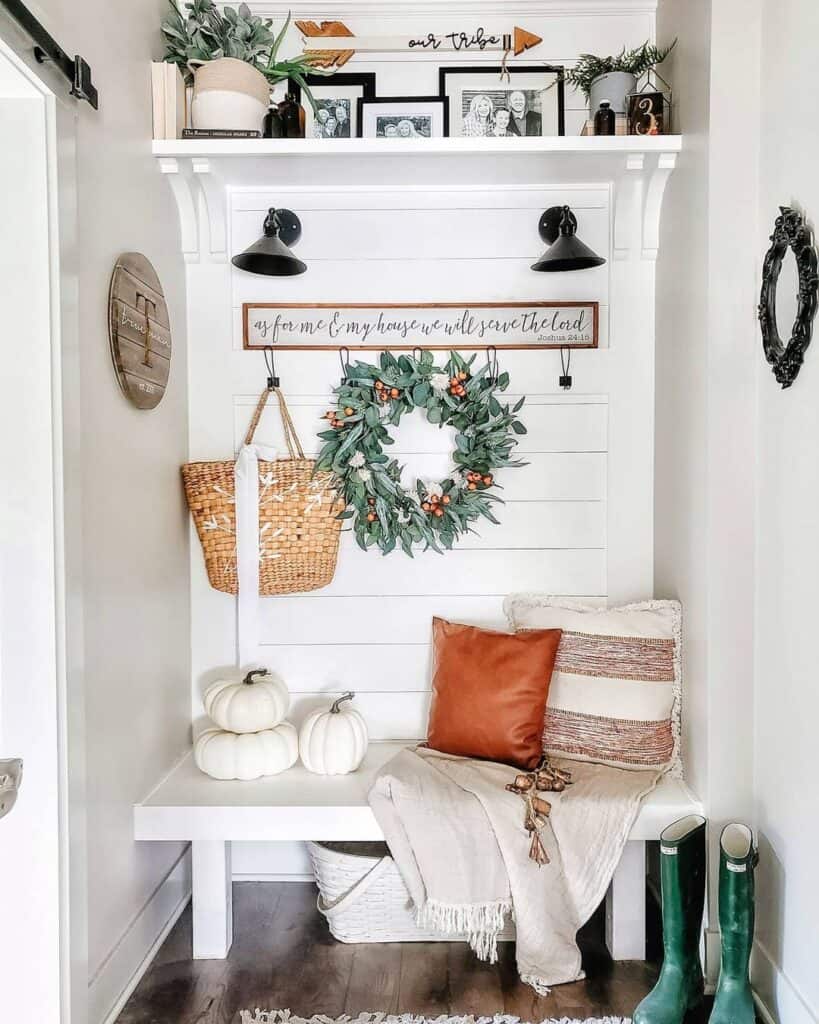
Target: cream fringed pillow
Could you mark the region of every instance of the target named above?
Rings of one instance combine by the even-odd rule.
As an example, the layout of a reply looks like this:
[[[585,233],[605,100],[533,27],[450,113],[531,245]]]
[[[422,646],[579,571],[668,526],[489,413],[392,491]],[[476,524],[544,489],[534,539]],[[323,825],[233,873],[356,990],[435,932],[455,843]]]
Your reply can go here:
[[[677,601],[657,600],[615,608],[597,608],[537,595],[520,594],[507,597],[503,608],[514,631],[558,628],[563,631],[554,667],[545,716],[544,745],[545,753],[631,769],[670,768],[675,775],[682,775],[679,746],[681,690],[680,657],[681,631],[681,607]]]

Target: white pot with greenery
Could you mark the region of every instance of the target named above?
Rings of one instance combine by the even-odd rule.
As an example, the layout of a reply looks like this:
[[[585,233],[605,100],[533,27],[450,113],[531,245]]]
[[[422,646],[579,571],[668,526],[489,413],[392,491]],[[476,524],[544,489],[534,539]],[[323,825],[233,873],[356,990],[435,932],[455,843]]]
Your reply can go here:
[[[581,89],[589,102],[590,115],[594,115],[602,101],[607,101],[615,114],[627,114],[628,96],[635,91],[638,78],[664,61],[675,45],[675,41],[669,46],[662,49],[648,42],[632,50],[624,49],[615,56],[600,57],[590,54],[581,54],[577,64],[566,73],[566,82]]]
[[[195,129],[260,131],[269,103],[271,87],[282,81],[293,80],[312,105],[314,100],[304,77],[309,73],[324,73],[312,67],[310,58],[300,55],[290,60],[277,60],[277,55],[290,22],[290,14],[278,35],[272,32],[273,21],[254,16],[244,2],[235,9],[227,7],[220,11],[212,0],[190,0],[181,13],[173,0],[169,0],[172,13],[161,25],[166,45],[165,61],[178,64],[187,84],[193,84],[192,124]]]

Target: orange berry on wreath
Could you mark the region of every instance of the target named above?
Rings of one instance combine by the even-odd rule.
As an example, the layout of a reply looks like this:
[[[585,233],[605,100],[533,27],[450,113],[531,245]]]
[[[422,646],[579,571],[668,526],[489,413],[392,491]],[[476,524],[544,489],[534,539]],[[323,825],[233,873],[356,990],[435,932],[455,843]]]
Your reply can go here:
[[[429,502],[424,502],[421,506],[423,511],[426,512],[430,512],[431,510],[431,506]]]
[[[444,511],[441,507],[437,507],[433,510],[433,514],[437,517],[441,517],[444,515]]]
[[[374,506],[375,504],[375,498],[371,496],[367,498],[367,501],[370,506]]]
[[[367,521],[371,523],[375,521],[377,517],[375,513],[371,512],[370,511],[367,515]]]
[[[344,414],[347,416],[352,416],[354,413],[354,409],[351,407],[346,407],[344,410]]]
[[[400,394],[400,392],[398,388],[393,388],[390,390],[390,394],[392,398],[398,398]]]
[[[457,374],[458,380],[462,381],[467,379],[467,374],[465,371],[461,371]]]
[[[468,484],[468,488],[471,492],[477,490],[477,484],[473,482],[472,482]]]
[[[491,475],[487,475],[482,478],[482,482],[487,486],[491,485],[493,479]]]
[[[448,495],[443,495],[441,499],[442,503],[446,505],[450,504],[451,500],[450,496]]]
[[[384,385],[383,384],[380,380],[376,380],[375,383],[375,387],[378,391],[379,390],[383,389]]]

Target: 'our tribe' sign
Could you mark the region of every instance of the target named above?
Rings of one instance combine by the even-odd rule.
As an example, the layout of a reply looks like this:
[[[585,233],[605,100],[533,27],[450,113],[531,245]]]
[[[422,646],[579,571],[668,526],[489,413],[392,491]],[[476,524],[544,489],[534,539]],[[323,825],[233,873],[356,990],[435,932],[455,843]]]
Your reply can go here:
[[[333,304],[243,303],[243,341],[245,349],[332,349],[344,347],[351,349],[478,349],[492,347],[512,349],[595,348],[598,344],[598,302],[528,302],[468,303],[436,304]]]
[[[295,22],[303,37],[305,54],[311,57],[316,67],[341,67],[357,52],[395,52],[410,51],[473,52],[496,51],[518,56],[542,42],[542,38],[516,25],[511,31],[488,31],[482,27],[466,30],[460,29],[446,33],[424,32],[414,35],[382,36],[357,36],[341,21],[325,21],[318,24],[313,21],[300,20]]]

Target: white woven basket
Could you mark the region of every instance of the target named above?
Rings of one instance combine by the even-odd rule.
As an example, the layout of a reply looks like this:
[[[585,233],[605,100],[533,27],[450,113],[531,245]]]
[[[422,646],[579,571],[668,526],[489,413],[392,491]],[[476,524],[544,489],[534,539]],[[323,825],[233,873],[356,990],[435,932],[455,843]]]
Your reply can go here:
[[[341,942],[356,943],[435,941],[465,941],[465,935],[446,935],[436,931],[420,929],[415,922],[415,911],[406,887],[385,843],[324,843],[308,842],[307,846],[319,891],[318,908],[327,919],[331,934]],[[499,936],[499,941],[513,941],[515,937],[514,925],[509,920]]]

